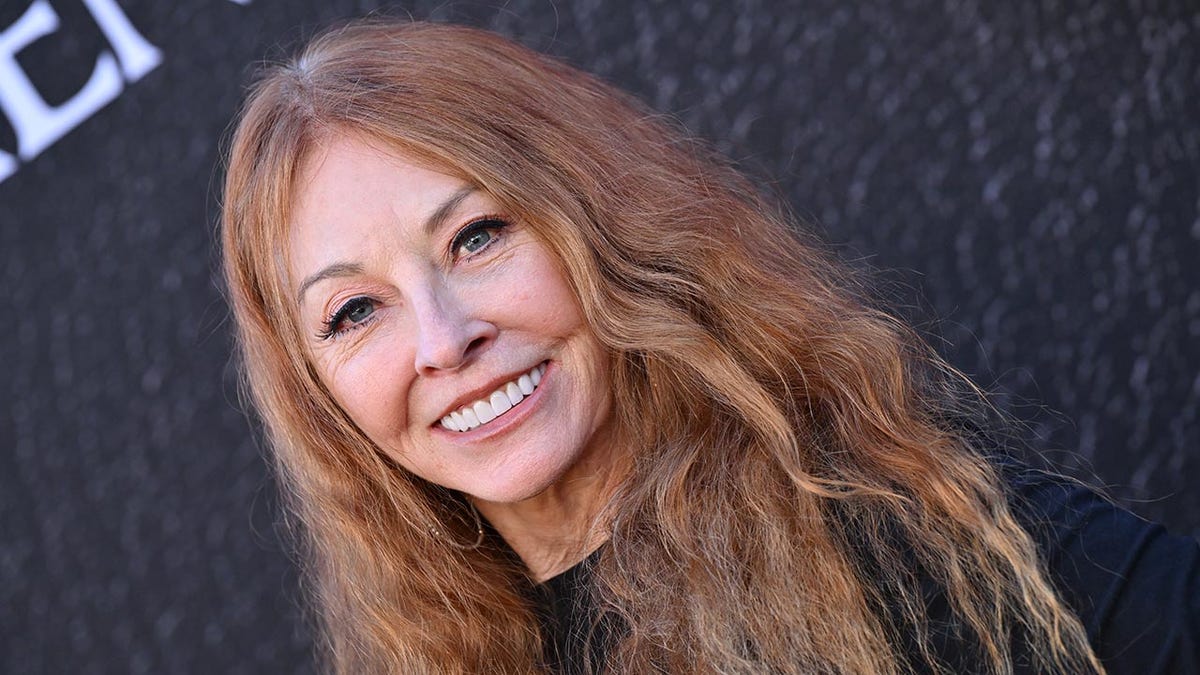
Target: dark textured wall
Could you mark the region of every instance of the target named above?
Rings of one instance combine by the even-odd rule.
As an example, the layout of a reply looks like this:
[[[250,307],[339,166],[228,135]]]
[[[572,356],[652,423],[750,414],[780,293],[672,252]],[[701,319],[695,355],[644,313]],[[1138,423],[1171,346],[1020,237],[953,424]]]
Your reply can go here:
[[[683,121],[762,177],[856,263],[880,268],[903,312],[937,337],[942,351],[1030,426],[1032,444],[1070,467],[1086,468],[1136,511],[1185,533],[1200,534],[1197,407],[1200,397],[1200,14],[1187,2],[1034,0],[1028,3],[894,1],[835,2],[628,2],[513,0],[493,5],[435,1],[389,6],[394,13],[490,26],[610,79]],[[0,439],[0,672],[245,673],[311,671],[310,638],[301,620],[296,579],[274,533],[273,487],[232,385],[228,315],[213,278],[217,148],[256,60],[275,55],[327,22],[378,8],[377,2],[295,0],[117,0],[137,29],[162,52],[162,62],[108,105],[0,183],[0,306],[3,310]],[[18,62],[50,103],[65,102],[83,85],[107,43],[81,0],[50,0],[62,25],[18,54]],[[30,0],[2,0],[0,30],[26,12]],[[0,150],[14,154],[17,135],[0,114]]]

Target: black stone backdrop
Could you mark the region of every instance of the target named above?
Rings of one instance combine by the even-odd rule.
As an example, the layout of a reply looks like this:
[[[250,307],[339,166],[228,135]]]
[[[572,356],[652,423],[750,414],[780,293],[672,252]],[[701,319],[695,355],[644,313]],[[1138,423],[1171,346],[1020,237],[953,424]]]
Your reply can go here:
[[[855,263],[881,268],[906,314],[940,337],[944,353],[1030,425],[1033,445],[1071,467],[1093,472],[1136,511],[1185,533],[1200,534],[1200,491],[1196,487],[1200,389],[1200,123],[1200,14],[1188,2],[1041,0],[1023,4],[916,0],[623,2],[526,0],[468,4],[431,0],[385,7],[391,13],[489,26],[608,78],[682,121],[763,177]],[[9,325],[0,334],[4,366],[0,428],[0,672],[305,672],[313,669],[294,573],[274,533],[273,486],[237,399],[229,367],[230,325],[213,275],[219,144],[256,61],[274,57],[330,21],[382,8],[373,1],[120,0],[115,4],[162,55],[162,62],[97,113],[0,183],[0,299]],[[109,44],[92,17],[99,0],[45,0],[61,18],[60,27],[19,52],[17,61],[50,104],[62,104],[78,91]],[[2,0],[0,28],[13,24],[33,2]],[[15,155],[17,134],[0,115],[0,149]]]

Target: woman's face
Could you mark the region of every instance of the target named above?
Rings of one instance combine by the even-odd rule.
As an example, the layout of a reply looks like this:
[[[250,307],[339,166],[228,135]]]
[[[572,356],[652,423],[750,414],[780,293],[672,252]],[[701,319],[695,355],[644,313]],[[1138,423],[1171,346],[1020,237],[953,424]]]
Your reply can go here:
[[[514,503],[537,495],[562,480],[571,468],[597,450],[611,406],[606,353],[587,324],[556,261],[528,227],[510,219],[489,196],[461,179],[441,174],[373,144],[349,136],[334,138],[308,158],[298,180],[289,240],[290,278],[306,346],[317,372],[342,408],[375,443],[408,470],[429,481],[491,502]]]

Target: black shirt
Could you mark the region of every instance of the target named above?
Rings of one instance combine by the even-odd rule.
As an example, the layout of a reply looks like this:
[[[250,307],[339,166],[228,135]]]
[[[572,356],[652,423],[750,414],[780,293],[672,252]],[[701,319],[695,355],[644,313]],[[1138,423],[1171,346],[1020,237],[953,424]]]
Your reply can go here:
[[[1200,674],[1200,546],[1192,539],[1169,535],[1162,526],[1144,521],[1077,484],[1014,464],[1002,463],[1002,472],[1011,486],[1013,514],[1034,539],[1050,571],[1051,581],[1082,621],[1092,645],[1111,675]],[[547,651],[546,660],[552,672],[574,675],[583,672],[585,659],[597,667],[603,662],[604,647],[613,637],[613,628],[604,624],[595,627],[588,597],[589,570],[599,553],[540,585],[537,590]],[[963,645],[952,640],[939,640],[935,633],[932,646],[939,658],[960,672],[972,671]],[[949,621],[949,605],[936,601],[929,606],[930,626]],[[583,653],[589,630],[592,653]]]

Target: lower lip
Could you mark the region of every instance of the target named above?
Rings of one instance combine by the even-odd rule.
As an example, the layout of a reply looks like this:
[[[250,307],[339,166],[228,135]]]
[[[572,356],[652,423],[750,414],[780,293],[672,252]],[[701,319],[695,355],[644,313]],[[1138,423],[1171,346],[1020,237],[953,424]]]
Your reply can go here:
[[[440,436],[452,442],[463,444],[471,443],[492,438],[508,431],[518,425],[534,412],[539,403],[548,379],[556,370],[552,362],[546,361],[546,368],[538,385],[532,393],[524,397],[519,404],[490,422],[465,432],[452,431],[444,428],[439,424],[433,427],[434,434]]]

